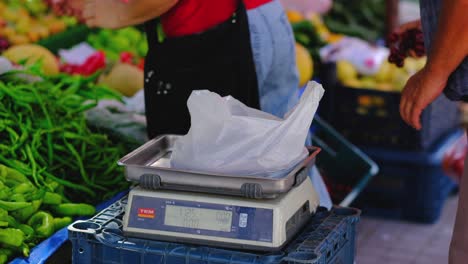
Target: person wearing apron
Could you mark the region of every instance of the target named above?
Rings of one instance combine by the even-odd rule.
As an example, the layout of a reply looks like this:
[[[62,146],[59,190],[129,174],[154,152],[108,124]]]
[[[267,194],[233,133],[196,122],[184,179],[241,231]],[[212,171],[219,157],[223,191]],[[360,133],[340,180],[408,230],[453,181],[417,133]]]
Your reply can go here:
[[[281,117],[297,103],[299,79],[296,67],[294,38],[292,30],[279,0],[161,0],[161,7],[154,6],[153,16],[169,6],[163,2],[177,2],[158,17],[145,20],[144,27],[150,47],[145,61],[144,96],[149,139],[164,134],[186,134],[190,127],[190,117],[186,102],[193,90],[206,89],[224,96],[230,95],[247,105]],[[132,5],[131,10],[145,10],[141,6],[134,7],[139,4],[157,5],[157,0],[129,0],[125,4],[120,0],[86,0],[84,15],[88,25],[115,28],[134,24],[149,16],[142,13],[138,16],[127,16],[112,14],[112,10],[125,10],[125,5]],[[315,167],[311,174],[323,205],[330,208],[331,201],[323,181]],[[118,25],[110,23],[115,17],[126,18]],[[100,8],[109,12],[99,12]],[[116,8],[109,8],[112,4]]]
[[[428,52],[428,60],[425,67],[409,79],[403,91],[400,107],[402,118],[410,125],[417,129],[421,129],[420,114],[425,107],[443,93],[451,100],[456,101],[468,102],[468,34],[466,14],[468,3],[464,0],[445,1],[441,0],[420,0],[421,20],[412,22],[403,26],[400,30],[415,27],[422,27],[425,48]],[[468,263],[468,170],[466,166],[459,187],[459,199],[455,224],[449,254],[449,264],[463,264]]]

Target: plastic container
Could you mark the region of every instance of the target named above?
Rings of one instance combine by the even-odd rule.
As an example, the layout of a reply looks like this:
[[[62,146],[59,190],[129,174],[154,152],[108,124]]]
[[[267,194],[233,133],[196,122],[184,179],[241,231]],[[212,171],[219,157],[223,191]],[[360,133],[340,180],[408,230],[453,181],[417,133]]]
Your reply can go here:
[[[145,263],[196,264],[221,263],[230,264],[288,263],[329,264],[354,264],[355,248],[355,240],[356,224],[359,219],[360,211],[352,208],[335,208],[330,211],[319,210],[304,230],[288,245],[281,252],[263,253],[234,251],[220,248],[187,245],[149,240],[128,238],[122,237],[122,219],[126,202],[126,197],[115,203],[88,221],[77,221],[69,227],[69,237],[72,243],[72,249],[73,263],[112,264],[123,263],[141,264]]]
[[[426,108],[421,117],[422,127],[421,131],[415,130],[404,123],[400,116],[399,109],[401,94],[398,92],[390,92],[366,89],[347,88],[337,83],[328,96],[327,120],[346,138],[351,142],[359,146],[390,148],[396,150],[428,150],[435,142],[449,133],[459,126],[459,117],[457,104],[449,100],[443,95],[439,97],[436,101]]]
[[[68,239],[68,232],[66,227],[56,232],[54,235],[53,235],[47,239],[42,242],[31,250],[29,258],[21,258],[19,257],[11,261],[10,264],[41,264],[46,263],[47,259],[53,255]],[[128,193],[128,191],[120,193],[108,201],[104,202],[96,207],[97,211],[103,210],[117,201],[118,201]]]
[[[261,199],[272,199],[277,197],[281,194],[286,193],[292,188],[301,184],[308,176],[307,171],[314,165],[316,156],[321,152],[319,148],[310,147],[308,155],[304,160],[291,168],[278,172],[269,172],[264,175],[259,176],[247,175],[235,175],[216,173],[209,173],[183,169],[175,169],[170,167],[170,161],[175,142],[182,136],[176,135],[163,135],[147,142],[118,161],[119,165],[124,166],[127,180],[139,183],[142,188],[153,190],[159,190],[164,189],[237,196],[248,198]]]
[[[322,149],[316,160],[316,164],[326,184],[332,199],[333,203],[342,206],[350,206],[371,180],[379,171],[377,164],[355,146],[348,141],[317,115],[314,119],[311,130],[313,134],[312,139],[312,144]]]
[[[417,152],[391,151],[383,149],[364,149],[377,163],[380,168],[380,172],[369,184],[360,197],[356,201],[355,205],[362,209],[364,214],[426,223],[433,223],[438,220],[445,201],[451,192],[455,190],[456,185],[452,179],[445,175],[442,165],[442,161],[445,153],[455,144],[460,137],[464,135],[462,131],[457,131],[441,140],[427,152]]]

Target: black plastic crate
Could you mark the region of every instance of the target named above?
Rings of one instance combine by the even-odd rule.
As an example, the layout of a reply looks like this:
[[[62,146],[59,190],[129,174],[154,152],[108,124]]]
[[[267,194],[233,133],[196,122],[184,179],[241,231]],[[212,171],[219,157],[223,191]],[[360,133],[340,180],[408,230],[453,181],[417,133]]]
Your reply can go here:
[[[462,131],[457,131],[446,137],[427,152],[401,151],[392,151],[381,149],[363,149],[378,163],[380,170],[379,174],[370,182],[368,186],[357,199],[355,205],[363,210],[363,214],[381,217],[398,219],[426,223],[435,223],[439,218],[445,202],[448,197],[456,188],[456,183],[443,172],[442,163],[444,153],[463,135]]]
[[[422,130],[418,132],[404,123],[400,116],[399,108],[401,93],[382,91],[371,89],[345,87],[337,81],[334,66],[328,65],[327,70],[319,76],[326,90],[319,113],[341,133],[355,145],[370,147],[383,147],[398,150],[427,150],[438,140],[446,135],[459,125],[459,116],[457,104],[449,100],[442,94],[435,102],[428,106],[421,116]]]

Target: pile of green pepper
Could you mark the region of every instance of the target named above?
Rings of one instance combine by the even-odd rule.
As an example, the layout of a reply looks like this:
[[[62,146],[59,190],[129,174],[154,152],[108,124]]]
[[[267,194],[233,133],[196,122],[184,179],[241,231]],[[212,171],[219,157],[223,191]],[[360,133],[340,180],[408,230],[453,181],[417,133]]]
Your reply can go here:
[[[27,83],[21,80],[5,76],[0,78],[0,163],[12,168],[29,177],[36,187],[48,186],[48,181],[54,181],[65,187],[67,199],[76,202],[84,202],[94,204],[101,202],[111,197],[121,190],[128,188],[128,184],[125,180],[122,169],[117,165],[117,160],[130,151],[130,146],[121,142],[113,142],[107,134],[94,131],[87,125],[85,111],[96,106],[99,100],[105,98],[120,99],[120,96],[108,89],[95,84],[96,76],[87,77],[63,75],[53,77],[43,77],[42,81]]]
[[[30,248],[34,246],[42,240],[50,236],[55,232],[65,227],[71,223],[74,216],[90,216],[95,214],[95,208],[87,204],[80,204],[66,203],[65,201],[63,185],[49,179],[45,181],[46,185],[39,187],[35,186],[26,176],[15,170],[2,165],[0,165],[0,264],[6,263],[11,258],[18,255],[28,256]]]

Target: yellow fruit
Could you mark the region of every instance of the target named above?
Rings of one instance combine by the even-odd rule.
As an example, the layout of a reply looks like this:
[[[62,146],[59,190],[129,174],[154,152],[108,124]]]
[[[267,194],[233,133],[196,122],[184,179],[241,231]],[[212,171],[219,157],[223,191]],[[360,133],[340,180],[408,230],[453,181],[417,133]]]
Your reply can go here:
[[[377,83],[375,87],[376,90],[385,91],[394,91],[394,88],[392,84],[388,83]]]
[[[356,88],[362,88],[362,84],[360,80],[356,79],[348,79],[344,81],[343,80],[343,84],[347,87]]]
[[[37,42],[40,38],[40,37],[39,33],[33,31],[29,31],[27,34],[28,38],[29,38],[30,42]]]
[[[418,71],[422,69],[426,65],[427,59],[427,57],[423,56],[425,57],[423,57],[416,59],[416,68]]]
[[[336,68],[338,80],[344,83],[347,80],[352,79],[356,79],[358,74],[357,70],[355,68],[350,62],[342,60],[343,61],[338,61],[336,65],[337,68]]]
[[[10,43],[13,45],[18,45],[30,43],[29,37],[28,37],[25,35],[21,35],[17,34],[19,35],[14,35],[9,38]]]
[[[293,10],[289,10],[285,12],[290,23],[296,23],[301,21],[305,19],[304,18],[303,16],[300,12]]]
[[[386,60],[385,60],[380,67],[378,72],[376,73],[374,77],[375,77],[376,81],[381,82],[387,82],[391,80],[392,76],[392,64],[391,64]]]
[[[404,63],[404,67],[403,67],[408,74],[412,75],[418,71],[418,67],[417,60],[415,58],[409,57],[405,59]]]
[[[410,77],[410,76],[405,70],[401,69],[397,69],[394,74],[393,76],[392,83],[393,86],[395,91],[402,91],[407,82]]]
[[[327,27],[324,25],[316,25],[315,27],[316,31],[320,36],[323,39],[328,39],[329,35],[331,34]]]
[[[99,83],[107,86],[110,88],[119,92],[125,96],[130,97],[136,93],[143,88],[144,84],[144,73],[139,68],[129,64],[117,64],[113,67],[108,75],[101,77]]]
[[[299,75],[299,84],[301,88],[304,85],[309,81],[310,81],[313,76],[313,61],[307,49],[298,43],[296,43],[296,63]]]
[[[66,25],[63,21],[59,20],[53,22],[48,25],[49,32],[52,34],[56,34],[61,32],[65,30],[66,29]]]
[[[22,45],[17,45],[13,46],[5,51],[2,55],[8,59],[13,62],[18,63],[24,60],[27,60],[25,64],[29,65],[39,60],[42,60],[42,69],[45,75],[50,75],[59,74],[59,66],[55,56],[51,52],[45,48],[41,46],[34,44],[24,44]]]
[[[326,39],[327,42],[330,43],[335,43],[341,40],[344,36],[344,35],[334,33],[330,33]]]
[[[308,13],[308,18],[312,23],[315,26],[324,26],[324,24],[322,18],[319,14],[315,13],[310,13],[309,15]]]
[[[377,84],[374,78],[370,77],[363,77],[361,80],[361,84],[362,88],[371,89],[375,89],[377,85]]]

